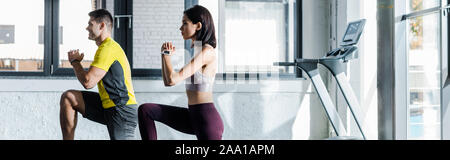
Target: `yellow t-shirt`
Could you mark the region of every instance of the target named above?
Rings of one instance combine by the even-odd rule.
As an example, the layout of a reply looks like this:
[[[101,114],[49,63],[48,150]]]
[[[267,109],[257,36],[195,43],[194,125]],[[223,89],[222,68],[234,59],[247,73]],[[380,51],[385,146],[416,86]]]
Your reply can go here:
[[[105,109],[120,105],[121,106],[135,104],[137,104],[135,97],[134,90],[132,85],[130,65],[124,51],[117,42],[110,38],[106,38],[98,48],[95,55],[94,60],[91,65],[92,66],[99,68],[107,72],[105,76],[97,84],[103,107]]]

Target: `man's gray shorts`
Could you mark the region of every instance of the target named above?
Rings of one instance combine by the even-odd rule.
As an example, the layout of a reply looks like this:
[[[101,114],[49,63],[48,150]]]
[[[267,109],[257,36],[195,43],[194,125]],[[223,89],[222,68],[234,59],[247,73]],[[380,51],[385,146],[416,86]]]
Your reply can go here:
[[[99,93],[87,91],[81,91],[85,104],[85,113],[83,117],[96,122],[106,125],[108,130],[109,135],[112,140],[135,140],[135,131],[137,124],[137,105],[116,106],[106,109],[103,108]]]

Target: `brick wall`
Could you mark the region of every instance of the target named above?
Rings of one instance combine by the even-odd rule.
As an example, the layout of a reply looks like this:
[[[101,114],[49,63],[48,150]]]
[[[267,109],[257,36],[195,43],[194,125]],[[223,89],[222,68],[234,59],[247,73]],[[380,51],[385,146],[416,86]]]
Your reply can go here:
[[[184,9],[184,0],[133,0],[133,10],[134,14],[133,21],[133,68],[146,68],[157,69],[161,68],[160,48],[163,42],[168,41],[173,42],[176,47],[177,51],[173,58],[173,64],[175,68],[181,68],[184,64],[184,41],[179,30],[180,27]]]

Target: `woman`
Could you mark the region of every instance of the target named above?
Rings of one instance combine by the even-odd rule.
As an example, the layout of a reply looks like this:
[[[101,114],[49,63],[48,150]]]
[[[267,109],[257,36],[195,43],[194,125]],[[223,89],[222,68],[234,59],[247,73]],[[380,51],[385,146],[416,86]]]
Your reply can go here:
[[[163,123],[181,132],[196,135],[198,140],[222,140],[223,124],[220,116],[213,103],[212,87],[214,82],[216,71],[216,55],[214,50],[216,46],[216,42],[214,25],[212,17],[209,11],[200,5],[197,5],[185,11],[180,29],[182,35],[184,40],[192,40],[192,44],[201,45],[201,51],[194,56],[193,59],[178,72],[174,72],[171,62],[171,56],[175,51],[175,47],[170,43],[164,43],[161,48],[162,66],[162,75],[165,86],[172,86],[186,79],[186,92],[188,99],[189,108],[184,108],[166,105],[147,103],[140,106],[138,110],[139,125],[141,136],[143,140],[157,140],[156,130],[154,120]],[[162,54],[168,51],[169,54]]]

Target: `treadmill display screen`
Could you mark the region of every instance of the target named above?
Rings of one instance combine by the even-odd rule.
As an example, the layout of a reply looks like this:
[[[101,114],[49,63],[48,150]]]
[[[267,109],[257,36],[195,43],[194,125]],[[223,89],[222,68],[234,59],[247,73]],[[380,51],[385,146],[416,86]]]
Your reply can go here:
[[[340,44],[342,46],[349,46],[357,44],[360,38],[364,28],[366,20],[365,19],[361,19],[361,20],[350,22],[347,27],[346,31]]]
[[[356,33],[357,33],[360,26],[360,22],[357,22],[353,23],[349,24],[349,25],[345,34],[344,41],[344,42],[348,41],[352,41],[357,36]]]

